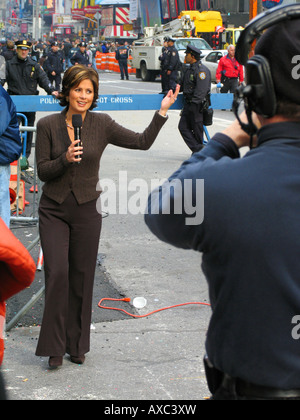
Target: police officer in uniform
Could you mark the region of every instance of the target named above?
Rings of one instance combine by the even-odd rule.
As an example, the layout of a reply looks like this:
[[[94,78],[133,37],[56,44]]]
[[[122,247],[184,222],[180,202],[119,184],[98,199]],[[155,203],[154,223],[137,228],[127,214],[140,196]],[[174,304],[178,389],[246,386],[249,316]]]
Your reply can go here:
[[[82,42],[78,45],[79,49],[73,56],[70,60],[72,64],[73,65],[77,64],[81,64],[87,66],[87,67],[91,67],[92,64],[90,62],[89,57],[86,51],[87,44],[86,42]]]
[[[26,40],[16,41],[17,54],[10,60],[6,63],[6,81],[8,86],[7,91],[10,95],[38,95],[39,93],[37,89],[38,85],[48,93],[49,95],[58,96],[58,92],[52,86],[45,72],[37,62],[28,56],[32,44]],[[26,157],[30,157],[33,133],[27,132],[27,142]],[[24,112],[24,114],[28,120],[28,126],[34,126],[35,118],[35,112]]]
[[[190,44],[187,48],[186,53],[186,62],[189,66],[183,75],[181,86],[185,101],[184,107],[179,124],[179,130],[185,142],[193,153],[200,151],[203,147],[203,110],[209,100],[211,85],[211,75],[209,69],[201,63],[201,51]]]
[[[159,59],[161,63],[161,76],[162,92],[160,93],[166,94],[168,91],[168,86],[169,88],[168,81],[166,64],[166,60],[168,53],[168,42],[169,38],[165,36],[164,40],[164,44],[162,48],[162,52],[159,58]]]
[[[172,90],[175,94],[177,84],[178,72],[178,71],[180,67],[180,61],[178,52],[174,45],[175,39],[171,38],[168,38],[168,49],[166,54],[166,58],[164,62],[164,67],[166,75],[166,83],[167,91]]]
[[[115,57],[118,62],[119,62],[119,66],[121,74],[121,80],[124,80],[124,76],[125,74],[126,80],[129,80],[128,69],[128,63],[129,53],[128,48],[124,45],[124,41],[120,41],[120,45],[117,49]]]
[[[55,82],[55,90],[58,91],[60,90],[61,80],[61,74],[63,71],[63,66],[64,58],[62,53],[59,49],[59,44],[55,41],[54,40],[51,44],[51,50],[47,56],[46,60],[44,63],[44,68],[46,72],[51,83]]]

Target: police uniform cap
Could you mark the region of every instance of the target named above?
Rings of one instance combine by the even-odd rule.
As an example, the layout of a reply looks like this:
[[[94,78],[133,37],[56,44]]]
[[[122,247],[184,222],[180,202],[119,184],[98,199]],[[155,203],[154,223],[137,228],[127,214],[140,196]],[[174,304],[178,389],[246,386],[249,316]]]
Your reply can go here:
[[[79,47],[87,47],[87,43],[85,42],[81,42],[79,45]]]
[[[32,43],[26,40],[20,40],[15,43],[16,47],[21,49],[24,50],[30,49],[32,45]]]
[[[168,41],[166,42],[175,42],[176,40],[172,37],[168,37]]]
[[[57,41],[53,41],[52,43],[51,41],[51,47],[56,46],[58,46],[58,42]]]
[[[197,59],[199,59],[203,57],[202,53],[203,52],[194,46],[190,44],[187,47],[187,48],[185,52],[186,54],[190,53],[192,55]]]

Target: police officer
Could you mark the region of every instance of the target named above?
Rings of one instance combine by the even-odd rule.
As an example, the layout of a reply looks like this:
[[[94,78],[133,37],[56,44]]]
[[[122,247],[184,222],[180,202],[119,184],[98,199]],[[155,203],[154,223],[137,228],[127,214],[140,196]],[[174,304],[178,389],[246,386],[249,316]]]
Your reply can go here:
[[[6,62],[6,81],[8,86],[7,90],[10,95],[38,95],[38,90],[37,89],[38,85],[50,95],[58,96],[58,92],[52,86],[45,72],[37,62],[28,56],[31,48],[32,44],[26,40],[16,41],[17,53],[11,60]],[[29,158],[31,151],[33,133],[27,132],[27,142],[26,157]],[[35,118],[35,112],[24,112],[24,114],[28,120],[28,126],[34,126]]]
[[[165,67],[167,91],[172,90],[173,90],[174,93],[176,90],[178,74],[178,71],[180,67],[180,61],[178,52],[174,45],[175,41],[176,40],[170,37],[169,37],[167,43],[168,41],[168,47],[167,54],[164,66]]]
[[[121,74],[121,80],[124,80],[124,74],[127,80],[129,80],[128,69],[128,63],[129,53],[128,48],[124,45],[124,41],[120,41],[120,45],[117,49],[115,57],[116,57],[116,59],[119,63],[120,70]]]
[[[73,56],[70,60],[72,64],[73,65],[77,64],[81,64],[87,66],[87,67],[91,67],[92,65],[90,62],[89,57],[86,51],[87,44],[86,42],[82,42],[78,44],[79,50]]]
[[[183,75],[181,86],[185,101],[184,107],[179,124],[179,130],[185,142],[193,153],[200,151],[203,147],[203,110],[209,100],[209,98],[211,87],[211,75],[209,69],[201,63],[201,51],[190,44],[187,48],[186,53],[186,62],[189,66]]]
[[[44,68],[46,72],[51,83],[55,82],[55,90],[58,91],[60,90],[61,78],[61,74],[63,71],[63,65],[64,59],[62,51],[59,50],[59,46],[57,42],[53,41],[51,44],[51,50],[47,56],[46,60],[44,63]]]
[[[162,92],[160,93],[166,94],[168,91],[168,87],[169,87],[168,83],[167,70],[166,66],[166,62],[168,51],[168,42],[169,38],[165,36],[164,40],[164,44],[162,48],[162,52],[159,58],[159,59],[161,63],[161,76]]]

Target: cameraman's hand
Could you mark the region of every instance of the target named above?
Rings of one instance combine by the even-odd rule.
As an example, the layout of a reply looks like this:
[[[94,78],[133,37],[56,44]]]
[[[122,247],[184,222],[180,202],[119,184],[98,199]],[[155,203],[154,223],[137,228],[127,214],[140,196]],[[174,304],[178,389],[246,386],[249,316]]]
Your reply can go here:
[[[223,135],[224,134],[231,138],[236,144],[238,148],[245,147],[249,147],[250,143],[250,137],[241,127],[240,123],[236,119],[230,126],[223,131]],[[261,124],[260,121],[255,113],[252,113],[253,122],[259,130],[261,128]],[[248,123],[248,118],[247,120],[246,112],[243,112],[240,116],[241,121],[245,123]],[[257,144],[257,136],[254,136],[253,141],[253,146],[254,148]]]

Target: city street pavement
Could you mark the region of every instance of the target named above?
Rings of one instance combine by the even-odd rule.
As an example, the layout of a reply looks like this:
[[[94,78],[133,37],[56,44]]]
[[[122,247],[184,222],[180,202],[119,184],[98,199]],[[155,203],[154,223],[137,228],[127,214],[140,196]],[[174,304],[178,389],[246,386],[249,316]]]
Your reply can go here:
[[[122,214],[116,213],[104,218],[99,250],[101,264],[96,271],[95,294],[91,332],[91,350],[82,366],[73,365],[66,354],[63,367],[55,371],[48,370],[48,359],[34,356],[39,333],[40,318],[35,319],[30,326],[30,310],[25,325],[12,328],[7,334],[5,356],[2,371],[6,382],[9,398],[13,400],[107,400],[105,406],[110,406],[109,402],[134,401],[156,400],[179,401],[183,400],[200,401],[209,397],[202,360],[206,333],[211,311],[210,307],[201,305],[191,305],[167,310],[142,318],[135,319],[115,312],[98,308],[97,303],[101,297],[144,297],[147,301],[146,308],[139,310],[126,303],[124,307],[131,313],[143,315],[168,306],[190,302],[209,302],[207,287],[201,268],[201,254],[191,251],[180,250],[159,241],[148,229],[144,222],[143,214]],[[163,180],[172,174],[190,154],[178,131],[179,111],[170,111],[169,118],[150,151],[135,151],[108,146],[102,158],[100,172],[100,180],[113,180],[118,198],[122,194],[127,194],[128,203],[135,201],[141,180],[145,181],[144,188],[151,188],[151,180]],[[133,112],[109,112],[112,117],[125,127],[141,132],[150,122],[154,111]],[[134,79],[121,85],[116,76],[110,82],[110,89],[114,83],[120,94],[124,94],[124,88],[139,89],[160,89],[160,83],[140,84]],[[225,128],[234,116],[229,112],[216,111],[214,126],[209,129],[210,135]],[[107,89],[110,78],[104,74],[101,90],[106,94],[118,93]],[[136,203],[136,207],[145,208],[146,202]],[[43,271],[39,276],[38,290],[42,283]],[[39,113],[38,118],[47,115]]]

